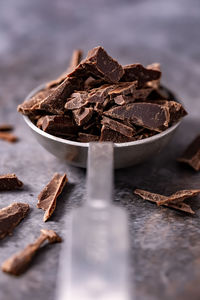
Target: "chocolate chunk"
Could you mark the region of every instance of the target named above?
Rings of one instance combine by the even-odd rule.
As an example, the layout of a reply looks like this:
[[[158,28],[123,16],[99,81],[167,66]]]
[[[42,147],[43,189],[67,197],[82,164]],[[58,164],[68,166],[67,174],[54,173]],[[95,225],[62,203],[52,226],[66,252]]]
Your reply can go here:
[[[112,98],[113,98],[119,95],[124,95],[133,94],[135,91],[138,85],[137,81],[133,81],[135,82],[121,82],[117,84],[113,85],[113,87],[108,93],[108,95]]]
[[[70,116],[66,115],[62,116],[63,115],[54,115],[50,116],[45,116],[44,120],[43,118],[42,127],[43,131],[54,135],[67,136],[73,134],[73,135],[77,132],[78,128]]]
[[[85,77],[85,79],[92,75],[93,76],[100,78],[108,82],[114,83],[118,82],[124,73],[122,66],[115,60],[109,56],[103,48],[104,47],[96,47],[88,52],[86,59],[82,61],[76,69],[71,73],[67,76],[78,77]]]
[[[134,102],[137,99],[141,101],[144,100],[142,101],[146,100],[146,99],[152,91],[152,88],[145,88],[143,89],[135,89],[132,93],[131,95],[126,95],[128,96],[123,95],[119,95],[114,98],[114,102],[119,105],[122,105]]]
[[[87,101],[90,103],[103,103],[106,99],[107,95],[108,97],[109,91],[113,89],[113,85],[106,85],[108,84],[104,85],[98,88],[91,90],[89,94],[88,93],[88,97]]]
[[[168,199],[168,197],[162,195],[149,192],[144,190],[137,189],[133,192],[143,198],[145,200],[146,200],[157,203],[158,206],[158,202],[161,201]],[[195,213],[188,204],[187,204],[183,202],[171,202],[163,204],[165,206],[169,206],[167,207],[173,208],[177,210],[183,211],[188,213],[193,214]]]
[[[7,174],[5,175],[1,175],[0,178],[0,191],[10,190],[14,190],[19,189],[23,187],[23,183],[19,180],[15,174]]]
[[[161,105],[150,103],[143,102],[141,103],[136,103],[128,104],[124,106],[116,107],[104,112],[105,115],[110,117],[122,120],[128,120],[135,124],[146,128],[152,130],[159,132],[160,132],[168,127],[170,119],[169,110],[168,108]]]
[[[94,77],[90,76],[85,80],[84,85],[84,90],[89,90],[95,88],[97,88],[105,84],[105,81],[101,79],[95,79]]]
[[[87,105],[88,103],[88,93],[83,91],[84,92],[77,92],[73,93],[66,103],[65,105],[65,109],[68,110],[78,109],[82,107]]]
[[[78,126],[81,126],[88,122],[91,118],[93,114],[93,109],[91,108],[82,108],[84,107],[81,108],[77,110],[73,110],[73,114],[74,118],[75,121]]]
[[[56,207],[56,202],[58,197],[61,193],[68,180],[66,174],[62,175],[55,173],[52,179],[51,180],[41,192],[38,196],[38,200],[37,207],[44,210],[45,212],[43,220],[45,222],[50,218],[54,211]]]
[[[96,135],[85,133],[81,133],[81,131],[78,135],[77,141],[79,142],[83,142],[85,143],[98,141],[100,137]]]
[[[2,132],[7,131],[12,131],[13,130],[13,126],[9,124],[1,124],[0,127],[0,132],[1,132],[4,131]]]
[[[8,132],[0,132],[0,139],[11,143],[14,143],[18,141],[18,137],[17,137],[14,135]]]
[[[194,170],[199,171],[200,171],[200,135],[196,137],[190,145],[189,145],[180,158],[178,158],[178,161],[182,163],[185,163],[191,166]]]
[[[161,75],[161,73],[159,70],[151,69],[144,68],[141,64],[131,64],[133,65],[128,65],[123,67],[124,71],[124,75],[122,76],[121,81],[124,82],[138,81],[138,86],[144,86],[145,83],[153,80],[157,80],[160,79]]]
[[[107,127],[115,131],[120,133],[125,136],[130,137],[131,137],[136,133],[134,128],[131,125],[131,127],[117,121],[104,116],[101,122],[103,125],[107,125]]]
[[[69,66],[66,71],[62,74],[55,80],[52,81],[47,84],[47,87],[53,87],[57,86],[63,82],[66,78],[68,73],[72,72],[77,66],[80,62],[82,58],[82,51],[80,50],[74,50],[73,52]]]
[[[157,202],[158,206],[165,204],[173,203],[177,203],[176,204],[184,201],[185,199],[193,197],[198,195],[199,193],[200,195],[200,189],[198,190],[185,190],[177,191],[177,192],[173,194],[168,197],[164,197],[167,199],[162,199],[158,201]]]
[[[20,223],[23,218],[25,218],[28,213],[29,209],[29,205],[25,203],[13,203],[7,207],[0,209],[0,239],[2,239],[6,236],[11,234],[16,226]]]
[[[39,111],[33,107],[35,107],[45,99],[49,96],[48,95],[54,91],[54,88],[46,88],[38,92],[32,97],[30,99],[26,100],[20,105],[18,107],[18,112],[22,113],[24,115],[32,115],[37,113]]]
[[[43,110],[50,113],[55,114],[64,114],[64,109],[66,101],[67,98],[72,94],[75,89],[79,89],[81,86],[81,81],[76,79],[77,78],[67,78],[57,87],[43,100],[38,104],[34,105],[32,109],[35,110]]]
[[[100,142],[107,141],[111,141],[115,143],[121,143],[133,141],[136,139],[128,137],[118,132],[111,129],[110,129],[108,125],[103,125],[101,131]]]
[[[52,243],[61,242],[62,240],[58,234],[52,230],[42,229],[41,232],[40,236],[34,241],[34,243],[28,245],[22,250],[16,254],[15,254],[8,259],[3,263],[1,267],[4,272],[14,275],[19,275],[25,272],[30,264],[30,263],[35,255],[39,249],[44,243],[46,240],[50,244]]]

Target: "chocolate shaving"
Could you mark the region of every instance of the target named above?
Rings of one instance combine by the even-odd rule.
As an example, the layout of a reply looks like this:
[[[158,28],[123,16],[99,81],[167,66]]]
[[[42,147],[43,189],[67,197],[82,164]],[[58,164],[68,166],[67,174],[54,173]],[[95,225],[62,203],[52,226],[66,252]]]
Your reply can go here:
[[[178,191],[177,194],[177,199],[175,195],[176,195],[176,193],[170,196],[169,197],[143,190],[139,189],[137,189],[133,192],[143,198],[144,200],[148,200],[149,201],[154,202],[158,205],[162,205],[166,206],[182,211],[192,214],[194,214],[195,213],[188,204],[187,204],[183,202],[187,197],[185,191]],[[174,201],[175,197],[177,201]],[[171,201],[169,200],[171,197]],[[190,196],[192,193],[191,191]],[[198,192],[196,191],[195,191],[196,193]],[[188,192],[187,196],[189,194]],[[183,193],[182,195],[180,194]]]
[[[33,258],[44,243],[46,240],[50,244],[58,242],[62,242],[62,240],[58,234],[54,231],[52,230],[42,229],[41,232],[40,236],[34,241],[34,243],[28,245],[22,250],[16,254],[13,255],[5,261],[4,262],[1,267],[3,272],[5,272],[16,276],[21,274],[25,272],[29,266]]]
[[[15,174],[7,174],[5,175],[0,175],[0,191],[12,190],[21,189],[23,187],[23,183],[19,180]]]
[[[29,209],[29,205],[25,203],[13,203],[7,207],[0,209],[0,239],[2,239],[6,236],[11,234],[16,226],[20,223],[22,219],[23,219],[27,216]]]
[[[38,196],[38,200],[37,207],[44,210],[45,212],[43,220],[45,222],[50,218],[54,211],[56,207],[56,202],[58,197],[62,192],[62,191],[68,180],[66,174],[62,175],[55,173],[52,179],[51,180],[41,192]]]
[[[182,155],[178,160],[179,162],[184,163],[189,165],[196,171],[200,171],[200,136],[199,134],[187,148]]]

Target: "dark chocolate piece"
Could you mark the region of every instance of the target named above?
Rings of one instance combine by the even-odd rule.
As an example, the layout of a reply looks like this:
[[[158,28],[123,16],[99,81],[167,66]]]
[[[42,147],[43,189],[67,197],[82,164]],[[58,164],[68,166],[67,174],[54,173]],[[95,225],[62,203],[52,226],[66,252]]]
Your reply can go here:
[[[13,130],[13,126],[9,124],[1,124],[0,127],[0,132],[1,132],[4,131],[2,132],[7,131],[12,131]]]
[[[65,105],[65,109],[68,110],[78,109],[87,105],[88,103],[88,93],[83,91],[84,92],[77,92],[73,93],[66,103]]]
[[[76,134],[76,133],[78,129],[77,125],[74,122],[70,116],[66,115],[54,115],[50,116],[45,116],[44,120],[43,118],[42,127],[43,131],[55,135],[65,136],[72,135]]]
[[[136,103],[128,104],[124,106],[121,106],[113,108],[108,111],[104,112],[105,115],[114,118],[122,120],[128,120],[135,124],[146,128],[152,130],[159,132],[160,132],[168,127],[170,119],[169,110],[167,107],[157,104],[143,102],[141,103]]]
[[[105,85],[104,85],[98,88],[91,90],[89,94],[88,95],[88,99],[87,99],[89,103],[103,103],[106,99],[107,95],[108,97],[109,91],[113,89],[113,85],[109,85],[107,84]]]
[[[185,163],[191,166],[194,170],[199,171],[200,171],[200,135],[196,137],[190,145],[189,145],[180,158],[178,158],[178,161],[182,163]]]
[[[128,137],[132,137],[136,132],[132,125],[131,127],[117,121],[104,116],[101,122],[104,125],[106,125],[111,129],[122,134],[123,135]]]
[[[1,175],[0,178],[0,191],[11,190],[21,189],[23,187],[23,183],[19,180],[15,174],[8,174],[4,175]]]
[[[90,76],[85,80],[84,85],[84,90],[89,90],[95,88],[97,88],[105,84],[105,81],[101,79],[95,79],[94,77]]]
[[[166,199],[162,199],[157,202],[158,206],[165,204],[173,203],[177,203],[176,204],[184,201],[185,199],[194,197],[200,194],[200,189],[196,190],[184,190],[178,191],[175,193],[167,197],[166,195]]]
[[[91,108],[82,108],[84,107],[81,108],[77,110],[73,110],[73,114],[74,118],[75,121],[78,126],[81,126],[88,122],[91,118],[93,114],[93,109]]]
[[[16,226],[20,223],[23,218],[25,218],[28,213],[29,209],[29,205],[25,203],[13,203],[7,207],[0,209],[0,239],[2,239],[6,236],[11,234]]]
[[[131,64],[133,65],[128,65],[123,67],[124,71],[124,74],[121,79],[122,82],[129,82],[137,80],[138,82],[138,86],[142,87],[147,82],[160,79],[161,75],[161,72],[157,70],[153,69],[148,69],[144,67],[140,64]]]
[[[137,189],[133,192],[138,195],[145,200],[152,201],[150,202],[155,202],[158,206],[158,202],[161,201],[168,199],[168,197],[162,195],[149,192],[144,190],[138,189]],[[183,211],[191,214],[195,214],[195,213],[188,204],[187,204],[183,202],[173,203],[174,202],[171,202],[163,204],[165,206],[176,209],[177,210]]]
[[[50,218],[54,211],[56,207],[56,202],[58,197],[61,193],[68,180],[66,174],[62,175],[55,173],[52,179],[51,180],[41,192],[38,196],[38,200],[37,207],[44,210],[45,212],[43,220],[45,222]]]
[[[122,105],[134,102],[137,99],[141,101],[144,100],[142,101],[146,100],[146,99],[152,91],[152,88],[145,88],[143,89],[135,89],[132,93],[131,95],[126,95],[128,96],[123,95],[119,95],[114,98],[114,102],[119,105]]]
[[[17,137],[14,135],[8,132],[0,132],[0,139],[11,143],[14,143],[18,141],[18,137]]]
[[[62,242],[62,240],[58,234],[54,231],[53,230],[41,229],[41,233],[39,237],[34,241],[34,243],[28,245],[22,250],[16,254],[13,255],[5,261],[4,262],[1,267],[2,271],[16,276],[21,274],[25,272],[30,264],[30,263],[37,252],[44,243],[46,240],[50,244],[58,242]]]
[[[81,131],[78,135],[77,141],[79,142],[83,142],[85,143],[98,141],[100,137],[96,135],[85,133],[81,133]]]
[[[133,94],[135,91],[138,85],[138,82],[136,81],[132,82],[121,82],[114,85],[113,84],[113,88],[108,92],[108,95],[112,98],[113,98],[119,95],[126,95]]]
[[[124,73],[122,66],[115,60],[109,56],[105,50],[101,47],[96,47],[88,52],[86,59],[82,61],[76,69],[71,73],[67,76],[77,77],[77,78],[81,77],[85,77],[86,80],[91,75],[102,79],[108,82],[114,83],[118,82]]]
[[[108,125],[103,125],[101,131],[100,142],[107,141],[111,141],[115,143],[121,143],[133,141],[136,139],[128,137],[124,135],[123,135],[120,133],[111,129],[110,129]]]
[[[80,50],[74,50],[73,52],[69,66],[66,71],[57,78],[57,79],[50,82],[47,85],[48,88],[57,86],[63,82],[66,78],[68,73],[72,72],[77,66],[80,62],[82,58],[82,51]]]

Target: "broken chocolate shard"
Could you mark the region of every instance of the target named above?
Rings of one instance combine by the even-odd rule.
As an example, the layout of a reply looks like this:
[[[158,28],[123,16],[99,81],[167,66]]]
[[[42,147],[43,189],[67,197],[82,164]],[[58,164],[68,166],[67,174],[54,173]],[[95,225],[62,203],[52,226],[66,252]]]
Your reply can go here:
[[[88,103],[88,93],[84,91],[82,92],[78,92],[72,93],[72,94],[68,100],[65,105],[65,109],[67,110],[71,110],[78,109],[87,105]]]
[[[43,220],[45,222],[50,218],[54,211],[56,207],[56,202],[58,197],[62,192],[62,191],[68,180],[66,174],[62,175],[55,173],[52,179],[51,180],[41,192],[38,196],[38,200],[37,207],[44,210],[45,212]]]
[[[122,134],[123,135],[128,137],[132,137],[136,132],[132,125],[131,127],[117,121],[104,116],[101,122],[104,125],[106,125],[111,129]]]
[[[79,89],[81,87],[81,83],[80,79],[78,80],[75,78],[67,78],[57,87],[43,100],[38,104],[34,105],[32,109],[35,110],[41,110],[54,114],[64,114],[64,109],[66,101],[67,98],[72,94],[75,89]]]
[[[114,98],[114,102],[119,105],[129,104],[130,103],[135,102],[135,100],[139,100],[142,101],[146,100],[146,99],[152,91],[154,89],[150,88],[145,88],[143,89],[135,89],[132,93],[131,95],[119,95]]]
[[[177,203],[176,204],[184,201],[185,199],[194,197],[200,194],[200,189],[196,190],[182,190],[178,191],[175,193],[169,196],[166,196],[166,199],[162,199],[158,201],[157,202],[158,206],[165,204],[173,203]]]
[[[21,222],[21,220],[25,218],[28,213],[29,209],[29,205],[25,203],[13,203],[7,207],[0,209],[0,239],[2,239],[13,232],[14,228]]]
[[[121,143],[133,141],[136,140],[132,137],[128,137],[122,134],[121,133],[114,130],[110,129],[108,125],[103,125],[101,131],[100,142],[109,141],[111,141],[115,143]]]
[[[91,90],[89,94],[88,93],[88,97],[87,101],[90,103],[103,103],[106,99],[107,95],[108,97],[109,91],[113,89],[113,85],[110,85],[106,84],[98,88]]]
[[[121,82],[114,85],[113,84],[113,88],[108,92],[108,95],[112,98],[113,98],[119,95],[126,95],[133,94],[135,91],[138,85],[138,82],[136,81],[132,82]]]
[[[37,252],[44,243],[46,241],[47,241],[51,244],[52,243],[61,242],[62,240],[58,234],[54,231],[52,230],[42,229],[40,235],[33,243],[28,245],[22,250],[16,254],[13,255],[5,261],[4,262],[1,267],[2,271],[16,276],[20,275],[26,271],[30,264],[30,263]]]
[[[19,180],[15,174],[6,174],[4,175],[0,175],[0,191],[12,190],[21,189],[23,187],[23,183]]]
[[[163,201],[169,198],[167,197],[162,195],[139,189],[137,189],[133,192],[138,195],[145,200],[156,203],[158,206],[158,202],[160,201]],[[170,203],[161,204],[168,207],[173,208],[177,210],[183,211],[191,214],[195,214],[195,213],[188,204],[187,204],[183,202],[168,202]]]
[[[107,82],[115,83],[118,82],[124,73],[122,66],[115,60],[109,56],[105,50],[101,47],[96,47],[88,52],[86,59],[82,61],[76,69],[71,73],[67,76],[78,77],[85,77],[86,80],[91,75],[96,77],[101,78]]]
[[[177,159],[179,162],[184,163],[189,165],[196,171],[200,171],[200,136],[199,134],[187,148],[184,152],[181,157]]]
[[[124,71],[124,74],[121,79],[122,82],[129,82],[137,80],[138,82],[138,86],[142,87],[147,82],[160,79],[161,75],[161,72],[158,70],[152,69],[148,69],[144,67],[140,64],[139,63],[137,64],[127,65],[123,67]]]
[[[8,132],[0,132],[0,139],[11,143],[14,143],[18,141],[18,137]]]
[[[91,108],[82,108],[84,107],[81,108],[77,110],[73,110],[73,114],[74,118],[75,121],[78,126],[81,126],[87,123],[91,118],[93,114],[93,109]]]
[[[142,102],[140,103],[134,103],[112,108],[104,113],[106,116],[122,120],[126,120],[130,121],[135,124],[154,131],[160,132],[168,127],[170,119],[169,110],[168,108],[161,105],[157,104]]]
[[[81,133],[81,131],[78,135],[77,141],[79,142],[83,142],[85,143],[99,141],[99,139],[100,137],[96,135],[85,133]]]
[[[57,78],[57,79],[50,82],[46,85],[48,88],[51,87],[55,87],[62,83],[66,78],[68,74],[69,73],[73,71],[77,66],[80,62],[82,58],[82,51],[80,50],[74,50],[72,54],[71,60],[69,66],[66,71]]]
[[[4,131],[8,132],[6,131],[12,131],[13,130],[13,126],[9,124],[1,124],[0,127],[0,132],[3,132],[1,131],[6,132]]]
[[[50,134],[55,135],[65,136],[72,135],[76,134],[77,130],[77,126],[74,122],[70,116],[66,115],[51,115],[53,116],[48,115],[50,116],[45,116],[42,123],[42,130]]]

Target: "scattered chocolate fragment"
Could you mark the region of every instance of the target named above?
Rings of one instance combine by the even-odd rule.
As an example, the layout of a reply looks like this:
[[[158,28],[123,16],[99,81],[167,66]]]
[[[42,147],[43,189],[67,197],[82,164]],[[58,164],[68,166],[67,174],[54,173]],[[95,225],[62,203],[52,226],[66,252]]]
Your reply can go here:
[[[1,132],[4,131],[2,132],[7,131],[12,131],[13,130],[13,126],[9,124],[1,124],[0,127],[0,132]]]
[[[160,79],[161,75],[161,73],[159,70],[151,69],[144,68],[141,64],[137,63],[137,64],[128,65],[123,67],[124,73],[124,74],[121,79],[122,82],[129,82],[137,80],[138,82],[138,86],[144,86],[145,83],[151,81],[157,80]]]
[[[187,204],[183,202],[186,197],[186,193],[185,195],[185,197],[184,197],[180,195],[182,191],[177,192],[177,201],[174,201],[174,198],[171,196],[174,196],[176,193],[170,196],[169,197],[158,194],[152,193],[151,192],[139,189],[137,189],[133,192],[143,198],[144,200],[148,200],[149,201],[154,202],[158,205],[162,205],[166,206],[182,211],[193,214],[195,213],[188,204]],[[170,201],[169,199],[171,198],[172,200]],[[197,192],[196,190],[196,194],[197,196]],[[190,194],[192,194],[191,192]],[[179,195],[179,199],[178,197]]]
[[[4,262],[1,267],[2,271],[16,276],[21,274],[25,272],[30,264],[30,263],[40,247],[44,244],[45,241],[48,241],[49,244],[58,242],[62,242],[62,240],[58,234],[54,231],[52,230],[42,229],[41,232],[40,236],[34,241],[34,243],[28,245],[22,250],[16,254],[15,254],[9,258],[5,261]]]
[[[81,108],[77,110],[73,110],[73,114],[74,118],[75,121],[78,126],[81,126],[88,122],[91,118],[93,114],[93,109],[91,108],[82,108],[84,107]]]
[[[110,129],[108,125],[103,125],[101,131],[101,135],[99,140],[100,142],[107,141],[111,141],[115,143],[119,143],[126,142],[134,141],[136,139],[129,137],[128,137],[122,134],[121,133],[114,130]]]
[[[18,138],[14,135],[8,132],[0,132],[0,139],[11,143],[14,143],[18,141]]]
[[[42,123],[42,127],[43,131],[44,131],[51,134],[56,135],[64,136],[73,135],[77,132],[77,126],[74,122],[70,116],[66,115],[48,115],[50,116],[45,116]]]
[[[11,234],[16,226],[21,222],[21,220],[25,218],[28,213],[29,209],[29,205],[25,203],[13,203],[7,207],[0,209],[0,239],[2,239],[6,236]]]
[[[142,102],[140,103],[134,103],[112,108],[104,113],[107,116],[118,119],[122,120],[128,120],[135,124],[154,131],[160,132],[168,127],[170,119],[169,110],[167,107],[157,104]]]
[[[132,125],[131,127],[117,121],[104,116],[101,122],[103,124],[108,126],[106,127],[108,127],[113,130],[120,133],[125,136],[130,137],[131,137],[136,133],[134,128],[133,127]]]
[[[0,175],[0,191],[11,190],[21,189],[23,187],[23,183],[19,180],[15,174],[7,174],[5,175]]]
[[[37,207],[44,210],[45,212],[43,220],[45,222],[50,218],[54,211],[56,207],[56,202],[58,197],[61,193],[68,180],[66,174],[62,175],[55,173],[52,179],[51,180],[41,192],[38,196],[38,200]]]
[[[200,189],[198,190],[184,190],[178,191],[175,193],[167,197],[166,198],[168,199],[164,199],[160,200],[157,202],[158,206],[165,204],[173,203],[177,203],[176,204],[184,201],[185,199],[193,197],[198,195],[199,193],[200,195]]]
[[[81,131],[78,135],[77,141],[79,142],[83,142],[85,143],[98,141],[100,137],[96,135],[85,133],[81,133]]]
[[[199,134],[187,148],[184,152],[181,157],[177,159],[179,162],[188,164],[189,165],[195,170],[198,171],[200,171],[200,136]]]

